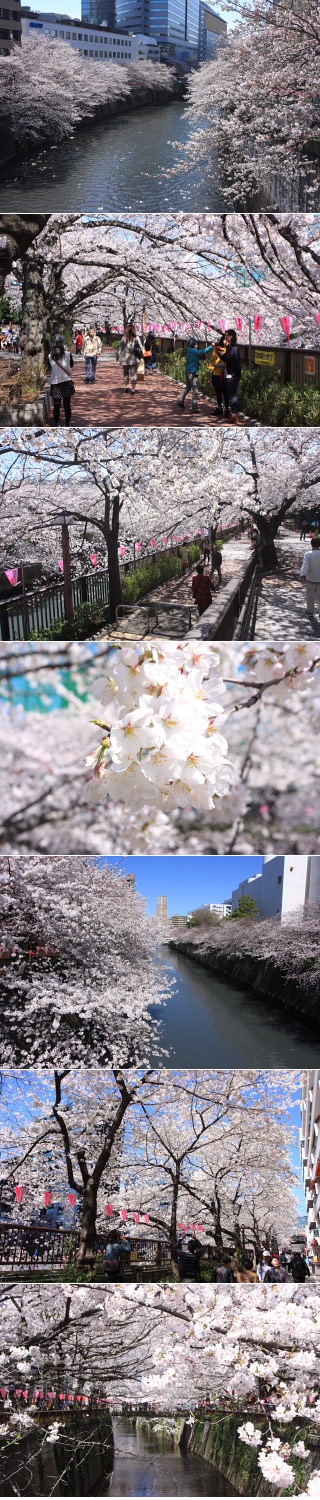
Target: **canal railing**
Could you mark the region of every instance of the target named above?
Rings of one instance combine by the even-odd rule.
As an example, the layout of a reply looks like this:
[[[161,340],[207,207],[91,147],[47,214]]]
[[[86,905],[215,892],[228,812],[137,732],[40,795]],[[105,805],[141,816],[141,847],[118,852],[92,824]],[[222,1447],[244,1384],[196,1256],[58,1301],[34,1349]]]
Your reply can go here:
[[[56,1268],[74,1263],[80,1243],[80,1230],[44,1227],[32,1224],[24,1224],[13,1222],[0,1222],[0,1265],[10,1270],[21,1269],[35,1269],[49,1266]],[[143,1262],[146,1268],[151,1265],[162,1265],[169,1259],[169,1250],[163,1238],[142,1236],[128,1236],[127,1237],[130,1244],[132,1265]],[[98,1232],[96,1236],[96,1255],[104,1255],[109,1238],[108,1233]]]

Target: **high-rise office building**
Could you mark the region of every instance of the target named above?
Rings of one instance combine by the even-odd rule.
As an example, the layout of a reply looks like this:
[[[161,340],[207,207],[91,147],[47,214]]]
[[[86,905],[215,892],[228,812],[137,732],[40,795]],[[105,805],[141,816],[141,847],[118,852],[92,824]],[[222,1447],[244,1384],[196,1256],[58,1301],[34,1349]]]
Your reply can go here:
[[[164,896],[158,896],[157,907],[157,918],[163,925],[167,925],[168,921],[168,898],[165,894]]]
[[[217,15],[210,0],[115,0],[116,14],[116,25],[134,32],[144,32],[155,36],[164,53],[173,60],[175,56],[183,58],[193,54],[195,60],[199,57],[202,61],[213,55],[219,36],[226,34],[227,28],[226,22]]]
[[[81,0],[81,18],[83,22],[91,23],[98,26],[104,24],[109,31],[114,32],[116,27],[115,8],[115,0]]]
[[[303,912],[309,906],[320,901],[320,855],[315,855],[278,855],[265,857],[262,873],[241,882],[238,888],[232,892],[232,910],[237,909],[241,896],[250,896],[254,898],[261,916],[266,917],[279,916],[282,920],[292,912]]]

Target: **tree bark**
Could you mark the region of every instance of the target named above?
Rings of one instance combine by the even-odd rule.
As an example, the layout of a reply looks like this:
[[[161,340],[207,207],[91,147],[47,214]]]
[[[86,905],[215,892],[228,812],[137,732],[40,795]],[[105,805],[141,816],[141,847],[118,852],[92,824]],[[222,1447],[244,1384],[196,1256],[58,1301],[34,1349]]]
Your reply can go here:
[[[97,1203],[97,1189],[90,1176],[83,1194],[83,1212],[79,1246],[77,1258],[77,1264],[79,1269],[92,1270],[94,1263],[96,1252],[96,1225]]]
[[[3,288],[5,280],[11,269],[13,261],[19,260],[25,255],[28,248],[43,230],[51,214],[41,214],[36,217],[24,216],[17,214],[6,214],[0,216],[0,292]]]
[[[116,609],[118,605],[122,603],[122,590],[118,548],[118,535],[109,535],[106,539],[107,543],[109,582],[109,594],[110,616],[111,621],[114,621],[116,617]]]
[[[31,255],[26,257],[24,264],[23,280],[21,360],[21,374],[37,388],[42,385],[48,373],[49,365],[48,357],[51,343],[51,318],[50,309],[43,285],[43,266],[42,259],[36,255]]]

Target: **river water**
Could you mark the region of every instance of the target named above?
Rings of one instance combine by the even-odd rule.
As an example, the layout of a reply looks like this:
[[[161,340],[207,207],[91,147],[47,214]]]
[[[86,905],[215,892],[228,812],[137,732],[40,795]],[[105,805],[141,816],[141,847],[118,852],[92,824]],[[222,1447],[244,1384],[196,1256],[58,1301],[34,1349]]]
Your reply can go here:
[[[31,157],[9,169],[0,180],[1,211],[18,210],[23,212],[77,210],[124,210],[191,209],[215,211],[228,207],[220,192],[217,162],[212,157],[212,175],[209,188],[201,169],[193,168],[186,174],[167,177],[165,172],[173,166],[177,154],[173,142],[185,143],[192,136],[194,128],[187,116],[184,102],[179,99],[164,105],[139,110],[100,122],[76,133],[73,138]]]
[[[320,1039],[312,1025],[304,1025],[271,1001],[259,997],[254,993],[216,975],[177,953],[164,948],[159,960],[167,979],[177,981],[164,1010],[159,1043],[170,1052],[165,1065],[180,1067],[276,1067],[295,1068],[310,1067],[320,1063]],[[152,1066],[158,1066],[164,1063],[163,1055],[156,1053],[151,1055]],[[155,1014],[160,1014],[156,1007]]]
[[[177,1448],[171,1448],[170,1440],[166,1440],[163,1435],[136,1429],[128,1422],[114,1419],[115,1459],[111,1484],[106,1480],[107,1487],[99,1492],[118,1496],[192,1496],[235,1496],[238,1492],[210,1465],[198,1455],[183,1453]]]

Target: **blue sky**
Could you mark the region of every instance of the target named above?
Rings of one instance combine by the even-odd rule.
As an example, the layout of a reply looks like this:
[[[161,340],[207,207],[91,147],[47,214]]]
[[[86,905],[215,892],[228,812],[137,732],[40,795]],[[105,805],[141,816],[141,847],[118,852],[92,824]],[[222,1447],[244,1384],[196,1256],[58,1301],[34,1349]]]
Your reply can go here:
[[[185,914],[193,907],[230,898],[232,890],[236,888],[240,881],[261,872],[263,865],[263,858],[258,856],[242,857],[235,856],[163,857],[141,857],[121,859],[121,868],[126,873],[135,873],[137,890],[147,898],[151,916],[156,913],[158,895],[168,895],[169,916],[178,912]],[[118,865],[120,861],[112,857],[105,861],[111,866]]]

